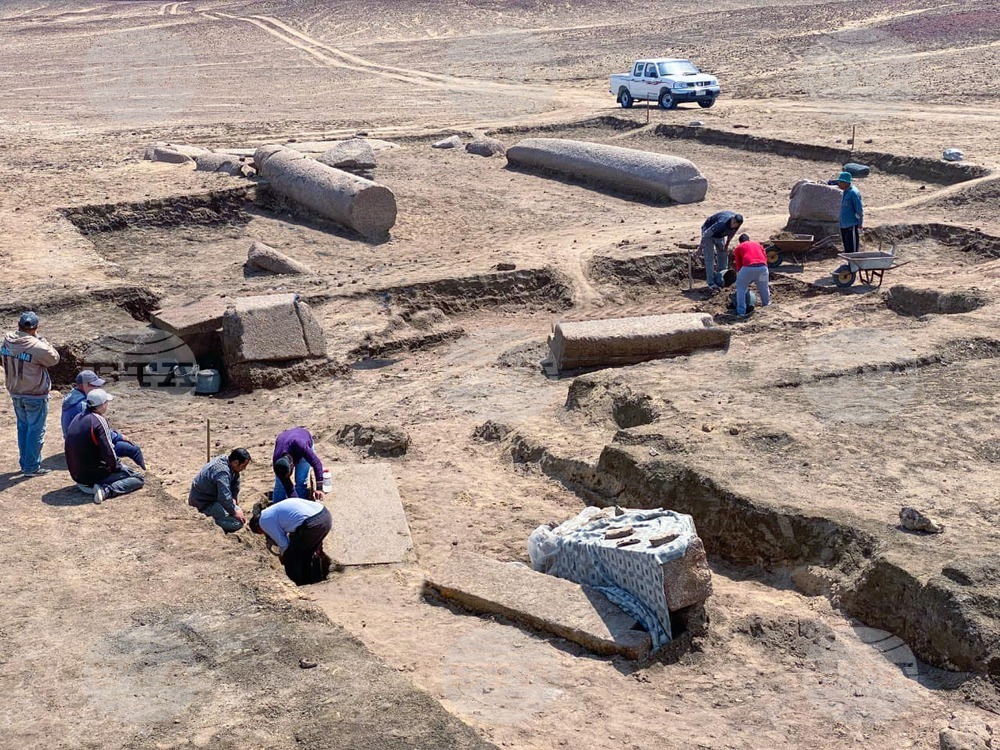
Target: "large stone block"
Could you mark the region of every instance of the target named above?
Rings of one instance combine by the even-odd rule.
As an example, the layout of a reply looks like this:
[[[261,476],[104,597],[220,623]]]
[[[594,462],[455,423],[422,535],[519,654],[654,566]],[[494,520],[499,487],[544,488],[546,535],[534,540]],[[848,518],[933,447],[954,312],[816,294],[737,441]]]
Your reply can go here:
[[[658,649],[672,638],[671,614],[702,604],[712,593],[711,573],[702,542],[698,536],[691,516],[664,510],[626,510],[618,508],[589,508],[553,529],[543,525],[534,531],[529,540],[529,553],[535,570],[585,585],[599,587],[631,614],[641,621],[652,637],[654,649]]]
[[[714,326],[711,315],[699,313],[683,313],[662,315],[575,322],[558,322],[549,338],[550,355],[542,364],[548,374],[557,374],[568,369],[632,364],[650,360],[690,353],[700,349],[726,347],[730,338],[730,329]]]
[[[185,305],[163,308],[152,313],[151,318],[153,325],[183,338],[193,335],[207,333],[221,329],[223,324],[223,317],[229,304],[227,300],[217,296],[210,296]]]
[[[296,308],[302,328],[304,341],[308,352],[311,357],[319,357],[326,356],[327,350],[327,345],[323,329],[315,318],[310,307],[305,302],[297,302]]]
[[[691,161],[674,156],[615,146],[562,139],[533,138],[522,141],[507,151],[508,164],[515,167],[551,172],[586,181],[618,191],[650,198],[681,203],[690,203],[704,200],[708,187],[708,181]]]
[[[536,630],[548,632],[576,643],[596,653],[606,655],[621,655],[631,659],[641,659],[647,657],[652,646],[649,634],[635,628],[635,620],[611,602],[599,590],[533,571],[523,564],[498,562],[481,556],[455,552],[447,562],[430,572],[425,579],[425,588],[473,612],[498,615]]]
[[[326,501],[336,521],[324,545],[326,552],[341,565],[365,565],[398,563],[406,560],[412,555],[412,539],[396,481],[390,467],[380,462],[331,467],[332,491]]]
[[[265,296],[238,298],[232,301],[223,318],[223,345],[227,365],[251,362],[281,362],[312,357],[326,356],[325,339],[309,308],[299,302],[295,293]],[[309,328],[309,343],[306,336],[305,328]]]
[[[790,193],[789,212],[790,219],[795,219],[816,222],[839,222],[840,210],[843,199],[843,192],[837,187],[805,180],[800,180],[793,187]]]

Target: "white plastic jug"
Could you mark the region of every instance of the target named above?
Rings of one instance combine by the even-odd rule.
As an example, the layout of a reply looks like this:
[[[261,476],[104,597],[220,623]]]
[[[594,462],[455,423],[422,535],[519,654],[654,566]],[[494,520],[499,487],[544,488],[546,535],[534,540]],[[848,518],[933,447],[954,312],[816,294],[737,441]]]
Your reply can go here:
[[[323,473],[322,484],[322,491],[325,493],[332,493],[332,480],[331,473],[329,469],[324,469]]]

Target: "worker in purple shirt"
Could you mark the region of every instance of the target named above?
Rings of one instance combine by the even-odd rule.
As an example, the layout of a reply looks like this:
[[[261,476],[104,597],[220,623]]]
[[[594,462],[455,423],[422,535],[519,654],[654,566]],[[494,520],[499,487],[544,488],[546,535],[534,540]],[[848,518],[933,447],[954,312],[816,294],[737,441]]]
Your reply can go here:
[[[319,501],[325,497],[321,489],[324,472],[322,462],[313,449],[313,438],[306,428],[301,426],[281,432],[277,437],[273,457],[273,468],[276,478],[273,491],[272,501],[276,502],[292,497],[309,499],[307,487],[309,469],[313,471],[317,488],[312,499]]]

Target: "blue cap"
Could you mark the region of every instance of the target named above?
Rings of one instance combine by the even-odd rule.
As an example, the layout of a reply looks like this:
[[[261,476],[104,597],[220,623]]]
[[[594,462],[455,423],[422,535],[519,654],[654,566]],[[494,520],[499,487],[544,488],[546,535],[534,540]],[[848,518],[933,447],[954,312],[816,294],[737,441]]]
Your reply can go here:
[[[20,330],[32,330],[38,327],[39,323],[39,318],[33,311],[25,311],[20,315],[18,326]]]
[[[105,385],[106,381],[98,376],[93,370],[82,370],[76,377],[76,384],[81,385],[92,385],[99,387]]]
[[[839,182],[843,182],[851,185],[853,181],[853,177],[851,173],[846,171],[842,171],[836,180]]]

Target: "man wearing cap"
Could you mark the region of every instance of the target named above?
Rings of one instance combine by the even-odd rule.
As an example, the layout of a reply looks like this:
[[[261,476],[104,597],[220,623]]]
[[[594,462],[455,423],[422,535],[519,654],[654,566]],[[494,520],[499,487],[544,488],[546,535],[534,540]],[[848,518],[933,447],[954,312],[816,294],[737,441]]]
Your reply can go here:
[[[86,411],[86,396],[95,389],[102,388],[106,382],[91,370],[83,370],[77,375],[75,387],[63,398],[61,422],[64,439],[67,435],[69,427],[75,417]],[[120,432],[113,430],[111,434],[111,440],[118,458],[129,458],[142,469],[146,469],[142,451],[139,446],[125,439]]]
[[[837,185],[843,192],[842,202],[840,214],[840,227],[845,253],[852,253],[859,252],[860,246],[860,234],[863,223],[863,204],[859,191],[853,185],[853,177],[850,172],[842,171],[837,179]]]
[[[291,497],[308,498],[307,484],[310,467],[313,471],[317,487],[314,493],[314,499],[322,500],[324,496],[319,487],[322,483],[324,471],[321,460],[313,449],[313,438],[306,428],[301,426],[284,431],[277,436],[272,465],[276,478],[273,490],[272,501],[276,502]]]
[[[238,503],[240,491],[240,475],[248,466],[251,461],[250,453],[245,448],[237,448],[227,456],[223,455],[215,458],[201,468],[192,483],[189,493],[188,504],[208,516],[214,519],[215,523],[227,533],[232,533],[241,529],[246,520],[245,515]]]
[[[6,333],[0,349],[5,375],[5,385],[12,399],[16,417],[20,467],[24,476],[31,477],[45,474],[50,471],[41,467],[41,455],[45,437],[49,395],[51,383],[47,368],[57,365],[61,357],[53,346],[37,335],[39,320],[35,313],[28,311],[19,316],[18,331]]]
[[[74,418],[69,427],[65,443],[65,455],[70,475],[82,491],[92,491],[94,503],[100,504],[107,498],[124,495],[142,489],[145,481],[139,473],[120,463],[111,441],[111,428],[105,416],[109,402],[114,398],[103,389],[95,388],[87,394],[85,411]]]
[[[731,211],[720,211],[707,218],[701,228],[702,236],[700,246],[705,264],[706,279],[708,286],[714,290],[723,287],[723,275],[728,266],[728,248],[733,238],[743,222],[743,216]]]

